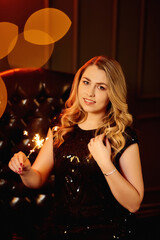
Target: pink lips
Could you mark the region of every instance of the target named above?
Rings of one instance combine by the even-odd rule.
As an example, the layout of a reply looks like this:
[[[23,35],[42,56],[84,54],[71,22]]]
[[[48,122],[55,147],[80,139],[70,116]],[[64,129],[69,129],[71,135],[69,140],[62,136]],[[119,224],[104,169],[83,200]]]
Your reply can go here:
[[[95,104],[93,103],[97,103],[96,102],[90,99],[84,98],[84,100],[85,104],[90,105]]]

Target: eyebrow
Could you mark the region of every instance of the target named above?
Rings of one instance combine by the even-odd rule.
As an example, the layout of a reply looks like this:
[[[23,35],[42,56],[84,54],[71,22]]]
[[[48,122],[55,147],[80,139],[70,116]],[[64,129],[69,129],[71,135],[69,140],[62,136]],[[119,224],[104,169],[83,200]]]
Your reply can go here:
[[[108,87],[108,85],[106,83],[102,82],[98,82],[95,84],[104,85]],[[82,77],[89,81],[91,82],[91,79],[90,79],[86,77]]]

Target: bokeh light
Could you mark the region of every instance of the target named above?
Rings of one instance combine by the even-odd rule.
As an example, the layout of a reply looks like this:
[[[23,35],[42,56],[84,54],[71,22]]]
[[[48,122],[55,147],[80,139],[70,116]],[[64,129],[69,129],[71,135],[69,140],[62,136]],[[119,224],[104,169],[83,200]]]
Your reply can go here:
[[[4,83],[4,82],[0,76],[0,118],[2,116],[5,110],[7,103],[7,92],[6,87]]]
[[[18,35],[18,26],[12,23],[6,22],[0,22],[0,59],[1,59],[7,56],[13,49],[17,41]]]
[[[22,33],[20,34],[19,35],[18,40],[14,48],[10,54],[8,56],[8,61],[11,67],[14,68],[18,67],[21,68],[37,68],[41,67],[45,64],[46,64],[50,57],[52,53],[54,48],[54,44],[44,45],[39,45],[33,44],[29,42],[24,39],[24,34]]]
[[[53,43],[57,41],[63,37],[68,31],[71,25],[71,21],[67,15],[63,12],[57,9],[53,8],[46,8],[39,10],[32,14],[28,19],[24,27],[24,36],[25,40],[31,43],[42,45],[45,45]]]

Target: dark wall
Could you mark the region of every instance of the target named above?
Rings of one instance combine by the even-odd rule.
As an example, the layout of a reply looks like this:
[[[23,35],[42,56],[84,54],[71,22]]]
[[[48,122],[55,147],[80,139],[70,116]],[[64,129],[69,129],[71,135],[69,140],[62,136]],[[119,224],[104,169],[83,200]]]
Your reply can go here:
[[[19,33],[23,32],[24,26],[26,21],[31,14],[40,9],[48,6],[48,1],[46,0],[6,0],[1,0],[0,3],[0,22],[9,22],[17,25],[18,27],[18,31]],[[8,63],[7,57],[0,59],[0,71],[10,69],[10,67]],[[3,37],[2,33],[0,33],[0,37]]]

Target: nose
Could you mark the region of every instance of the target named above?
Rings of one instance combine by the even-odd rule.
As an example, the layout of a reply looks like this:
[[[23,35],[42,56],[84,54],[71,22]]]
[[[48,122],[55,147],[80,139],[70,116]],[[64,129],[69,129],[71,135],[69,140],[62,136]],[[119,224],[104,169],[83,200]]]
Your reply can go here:
[[[89,97],[95,97],[95,91],[94,87],[90,89],[89,93]]]

